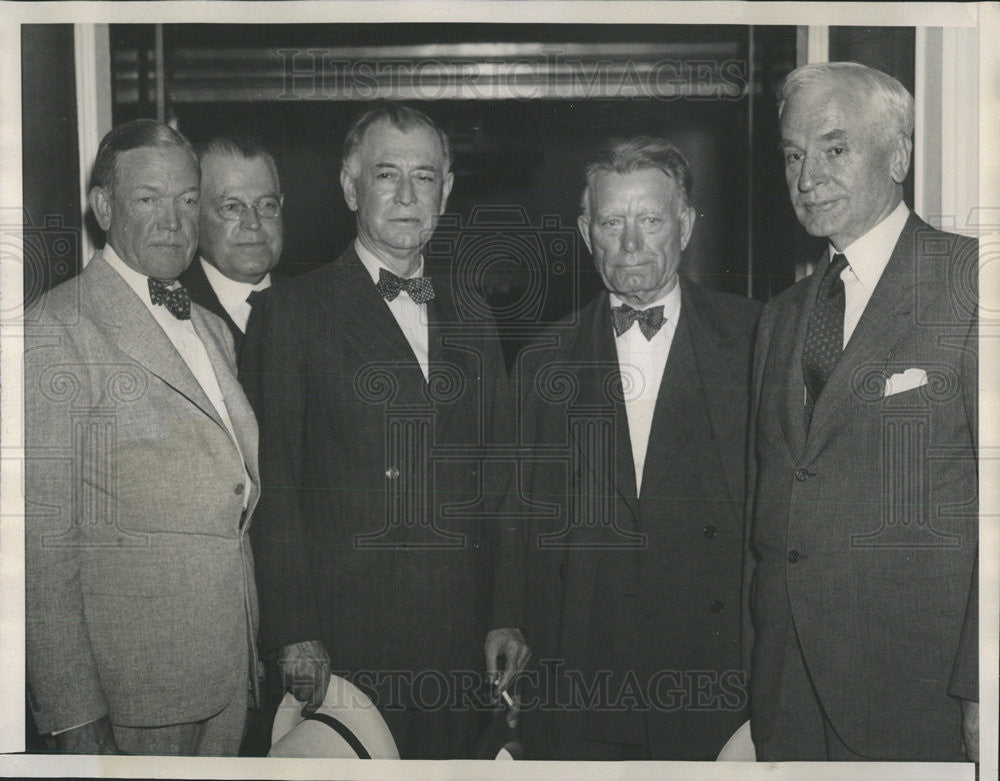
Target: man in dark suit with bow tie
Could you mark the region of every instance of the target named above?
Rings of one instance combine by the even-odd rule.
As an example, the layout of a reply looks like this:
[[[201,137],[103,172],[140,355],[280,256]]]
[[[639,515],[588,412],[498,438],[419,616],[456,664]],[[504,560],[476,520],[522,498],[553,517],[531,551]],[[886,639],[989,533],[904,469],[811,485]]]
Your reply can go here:
[[[526,495],[532,509],[528,540],[527,635],[539,664],[530,672],[540,683],[525,699],[524,744],[528,757],[560,759],[712,759],[745,717],[746,695],[741,659],[740,565],[743,535],[744,472],[751,346],[759,305],[745,298],[704,290],[677,272],[695,223],[690,166],[680,152],[663,138],[640,137],[611,141],[597,150],[588,163],[579,227],[607,290],[523,352],[518,361],[518,398],[523,399],[521,443],[540,454],[525,476]]]
[[[271,286],[273,271],[281,256],[283,237],[282,207],[283,203],[277,167],[271,154],[255,139],[246,137],[217,136],[197,148],[201,169],[201,193],[199,223],[199,254],[180,278],[194,301],[220,317],[231,330],[238,357],[253,302],[261,291]]]
[[[262,650],[276,655],[288,689],[312,709],[321,703],[331,667],[370,693],[392,731],[403,759],[469,757],[479,730],[484,636],[488,669],[503,669],[502,688],[528,653],[519,628],[523,584],[516,535],[500,523],[493,465],[481,457],[506,420],[503,363],[491,325],[459,318],[448,272],[430,279],[423,276],[423,250],[446,203],[453,181],[449,140],[424,113],[387,103],[363,114],[347,133],[340,179],[348,206],[357,214],[358,238],[334,263],[265,292],[251,315],[240,374],[260,420],[264,490],[255,542],[262,600]]]
[[[752,730],[759,757],[766,760],[957,760],[976,757],[978,741],[977,556],[977,242],[935,230],[910,211],[902,199],[912,148],[914,99],[895,78],[856,63],[803,65],[785,79],[779,109],[786,178],[792,204],[804,229],[830,242],[813,275],[773,299],[763,314],[756,347],[752,500],[752,550],[757,560],[750,600],[755,634],[751,671]]]

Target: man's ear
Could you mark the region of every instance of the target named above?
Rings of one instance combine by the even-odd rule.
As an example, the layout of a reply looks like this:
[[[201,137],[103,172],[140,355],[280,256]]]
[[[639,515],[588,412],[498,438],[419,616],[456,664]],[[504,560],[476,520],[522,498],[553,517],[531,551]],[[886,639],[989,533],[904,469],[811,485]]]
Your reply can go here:
[[[352,212],[356,212],[358,207],[356,187],[354,178],[350,174],[344,166],[340,173],[340,181],[346,202],[349,208]]]
[[[896,184],[902,184],[907,176],[909,169],[911,160],[913,145],[912,139],[904,133],[900,133],[895,140],[891,149],[890,168],[890,173],[893,180]]]
[[[696,210],[690,206],[682,206],[680,215],[681,239],[681,250],[686,249],[692,234],[697,215]]]
[[[589,234],[589,230],[590,220],[588,215],[584,214],[580,214],[577,221],[578,229],[588,250],[592,254],[591,240]]]
[[[446,208],[446,204],[454,183],[454,174],[450,170],[444,178],[442,185],[442,196],[439,211],[439,215],[444,215]]]
[[[110,195],[102,186],[96,186],[90,190],[88,197],[88,201],[101,229],[106,233],[109,229],[111,222],[111,214]]]

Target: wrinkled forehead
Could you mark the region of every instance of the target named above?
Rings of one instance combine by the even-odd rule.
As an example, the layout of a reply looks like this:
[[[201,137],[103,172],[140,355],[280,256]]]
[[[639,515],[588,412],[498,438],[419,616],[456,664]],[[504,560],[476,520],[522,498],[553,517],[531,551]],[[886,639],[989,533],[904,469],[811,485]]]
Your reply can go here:
[[[638,206],[668,206],[680,198],[680,187],[672,175],[658,167],[647,167],[623,173],[601,168],[592,175],[588,190],[592,207],[596,211],[632,204]]]
[[[259,195],[268,194],[278,194],[280,187],[276,170],[273,163],[269,158],[260,155],[249,158],[239,155],[226,153],[208,152],[201,159],[203,193],[216,193],[234,190],[250,190]]]
[[[382,119],[372,124],[366,131],[359,147],[359,157],[368,164],[376,164],[383,161],[404,161],[411,164],[425,165],[443,171],[445,164],[444,150],[439,135],[432,127],[418,123],[402,129],[398,128],[387,119]]]
[[[133,187],[164,182],[168,180],[184,185],[198,187],[200,180],[200,167],[194,152],[182,146],[170,145],[157,145],[138,147],[118,152],[114,158],[112,188],[124,186]]]
[[[847,76],[840,75],[818,82],[804,85],[794,92],[786,101],[781,118],[782,132],[793,129],[806,128],[817,128],[835,125],[852,126],[855,130],[866,128],[874,123],[872,99],[862,83]]]

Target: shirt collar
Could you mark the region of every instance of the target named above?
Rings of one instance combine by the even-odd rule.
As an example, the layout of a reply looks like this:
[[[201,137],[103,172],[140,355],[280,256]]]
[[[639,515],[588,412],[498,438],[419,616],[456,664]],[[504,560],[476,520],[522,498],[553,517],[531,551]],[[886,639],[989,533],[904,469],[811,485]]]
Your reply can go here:
[[[111,245],[106,243],[102,251],[102,257],[124,280],[147,306],[151,306],[148,277],[125,263],[117,254]]]
[[[356,253],[372,279],[373,283],[378,283],[379,279],[379,269],[383,268],[395,274],[393,270],[380,259],[363,246],[359,239],[355,239],[354,246]],[[423,272],[424,262],[421,256],[419,265],[412,277],[420,276]]]
[[[659,298],[642,307],[643,310],[653,308],[662,304],[664,308],[663,314],[665,321],[676,323],[678,319],[681,306],[681,294],[680,290],[681,286],[678,279],[672,290]],[[611,307],[616,307],[626,303],[613,292],[609,295]]]
[[[844,249],[843,253],[847,258],[851,269],[862,284],[869,289],[874,289],[887,265],[909,216],[909,210],[902,199],[892,213]],[[838,252],[830,244],[830,255],[831,259]]]
[[[226,276],[203,257],[198,257],[207,278],[217,297],[225,310],[229,311],[246,302],[247,297],[251,291],[267,289],[271,284],[270,273],[266,274],[258,283],[254,284],[237,281]]]

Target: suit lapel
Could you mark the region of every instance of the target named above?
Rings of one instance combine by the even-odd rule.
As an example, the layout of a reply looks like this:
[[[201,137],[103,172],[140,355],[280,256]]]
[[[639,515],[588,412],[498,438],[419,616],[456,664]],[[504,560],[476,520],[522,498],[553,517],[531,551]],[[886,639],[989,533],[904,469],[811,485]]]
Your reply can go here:
[[[842,355],[815,405],[808,439],[812,445],[839,408],[853,393],[854,384],[860,381],[866,368],[877,372],[888,361],[893,347],[906,335],[912,324],[911,315],[915,301],[916,265],[914,259],[914,233],[921,223],[918,218],[911,214],[898,240],[888,263]]]
[[[577,368],[581,399],[601,410],[613,409],[615,444],[610,474],[599,464],[591,463],[585,452],[584,460],[595,476],[608,476],[619,499],[624,503],[632,517],[631,527],[638,517],[635,472],[626,409],[621,393],[622,386],[608,295],[603,291],[591,305],[587,322],[582,332],[585,337],[576,341],[571,359]],[[613,371],[616,382],[608,382],[608,375]]]
[[[777,413],[781,423],[785,438],[793,458],[798,459],[805,448],[806,440],[804,413],[804,378],[802,368],[802,356],[808,321],[825,265],[821,264],[806,284],[793,291],[795,299],[788,304],[787,311],[798,315],[778,318],[768,355],[769,370],[765,372],[765,377],[761,404],[775,404],[778,408]],[[776,388],[770,387],[767,381],[769,377],[776,377],[781,379]]]
[[[659,496],[662,484],[667,481],[673,460],[692,436],[696,416],[688,413],[702,402],[698,370],[693,350],[687,310],[690,308],[682,292],[682,307],[658,391],[652,419],[643,471],[642,495],[646,497]]]
[[[132,359],[180,393],[224,428],[216,410],[173,344],[131,287],[97,254],[85,269],[83,279],[87,282],[99,317],[106,323],[118,329],[118,347]]]
[[[320,305],[327,316],[329,330],[342,334],[355,345],[360,355],[372,361],[386,361],[410,367],[423,378],[417,359],[394,317],[377,291],[368,272],[351,246],[335,261],[330,282],[335,290],[316,290]]]
[[[248,471],[255,485],[259,485],[259,477],[257,473],[257,455],[258,433],[255,418],[236,376],[234,367],[206,323],[202,314],[192,307],[192,322],[206,350],[213,370],[219,384],[231,423]]]
[[[613,415],[614,449],[610,452],[594,453],[588,451],[583,442],[577,442],[581,469],[590,472],[587,481],[596,491],[609,490],[613,518],[603,520],[602,528],[594,529],[571,517],[572,528],[567,542],[569,549],[565,561],[565,584],[560,605],[558,649],[575,660],[592,641],[591,621],[594,602],[595,574],[603,567],[621,567],[625,551],[604,549],[608,542],[621,546],[625,541],[619,532],[638,534],[638,512],[634,471],[626,411],[620,392],[620,374],[608,294],[602,291],[595,300],[579,311],[580,326],[572,331],[574,342],[559,357],[570,365],[578,390],[573,406],[577,409],[593,409],[595,415]],[[622,577],[616,584],[625,593],[636,594],[639,587],[641,551],[636,538],[627,545],[635,548],[622,572]],[[581,496],[579,502],[592,501],[593,497]],[[582,491],[582,480],[576,480],[575,485]],[[560,416],[559,425],[566,425],[564,416]]]
[[[644,472],[644,483],[655,474],[662,480],[667,472],[659,467],[673,453],[677,453],[691,437],[696,416],[685,412],[698,406],[706,407],[713,436],[732,501],[741,504],[746,490],[743,482],[744,464],[740,448],[728,446],[735,437],[743,434],[742,419],[748,412],[747,389],[732,382],[731,364],[745,360],[744,356],[733,356],[733,362],[728,361],[738,337],[724,330],[709,316],[710,304],[699,289],[681,277],[682,299],[680,319],[664,374],[664,381],[678,386],[673,397],[674,414],[670,415],[671,404],[664,404],[658,399]],[[670,397],[672,391],[661,384],[660,397]],[[664,453],[656,444],[662,442],[670,451]]]
[[[439,283],[435,285],[435,297],[425,305],[428,324],[428,352],[429,370],[433,371],[435,364],[457,362],[461,365],[466,364],[467,353],[454,347],[448,338],[460,333],[455,327],[458,323],[458,316],[444,286]]]
[[[682,278],[682,288],[691,306],[687,307],[688,319],[688,331],[697,367],[697,377],[725,479],[732,501],[737,504],[740,514],[745,494],[745,472],[744,445],[732,446],[734,438],[745,437],[745,417],[749,412],[748,387],[733,383],[731,366],[745,362],[745,355],[733,355],[735,349],[746,349],[737,347],[739,340],[737,336],[710,328],[703,315],[696,289],[687,285]]]
[[[487,422],[480,413],[486,400],[481,394],[482,383],[477,384],[477,377],[485,380],[484,373],[487,356],[481,354],[470,345],[468,329],[462,327],[448,287],[442,283],[439,275],[435,284],[435,298],[425,304],[428,323],[428,382],[426,386],[429,400],[437,405],[442,400],[437,390],[464,387],[469,403],[453,404],[448,396],[438,409],[437,424],[459,433],[462,441],[485,442]],[[456,386],[451,377],[457,371],[462,383]]]
[[[188,290],[192,300],[222,319],[233,334],[237,344],[237,354],[242,333],[222,305],[203,268],[200,258],[196,257],[189,267],[179,278],[184,287]]]

